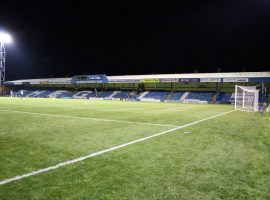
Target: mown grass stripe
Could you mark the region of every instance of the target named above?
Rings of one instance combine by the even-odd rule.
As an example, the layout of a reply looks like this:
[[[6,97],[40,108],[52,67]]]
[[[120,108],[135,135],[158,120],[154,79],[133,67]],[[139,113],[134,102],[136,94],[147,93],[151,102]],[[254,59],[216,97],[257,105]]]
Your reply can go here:
[[[109,119],[96,118],[88,117],[72,116],[68,115],[63,115],[53,114],[45,113],[29,112],[25,111],[11,110],[1,109],[1,111],[7,112],[11,112],[25,114],[38,115],[43,116],[58,117],[67,118],[76,119],[91,120],[96,121],[113,122],[121,123],[132,124],[138,124],[145,125],[156,126],[173,127],[178,127],[178,125],[163,124],[155,123],[148,123],[144,122],[130,121],[119,120]]]

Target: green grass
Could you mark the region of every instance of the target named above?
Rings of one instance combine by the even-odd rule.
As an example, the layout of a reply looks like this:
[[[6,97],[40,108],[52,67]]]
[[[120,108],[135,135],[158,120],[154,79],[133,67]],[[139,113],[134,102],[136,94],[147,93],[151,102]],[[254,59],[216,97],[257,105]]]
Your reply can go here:
[[[270,125],[269,116],[256,113],[239,112],[237,111],[142,142],[74,164],[65,166],[55,170],[36,175],[12,182],[0,186],[0,199],[119,199],[270,199]],[[18,111],[119,120],[176,125],[182,125],[232,110],[232,105],[211,105],[129,102],[47,99],[20,99],[0,98],[0,180],[6,179],[46,167],[108,148],[174,128],[170,127],[98,121],[87,119],[66,118],[54,116],[34,115],[23,113],[16,113],[2,110]]]

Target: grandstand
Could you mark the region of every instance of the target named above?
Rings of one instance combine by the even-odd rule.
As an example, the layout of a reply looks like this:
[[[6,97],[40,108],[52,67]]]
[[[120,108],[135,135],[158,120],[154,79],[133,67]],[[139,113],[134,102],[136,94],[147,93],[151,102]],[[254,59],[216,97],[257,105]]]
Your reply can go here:
[[[5,95],[9,94],[8,90],[13,90],[17,91],[23,89],[25,97],[38,98],[63,98],[86,99],[121,100],[160,102],[177,102],[200,103],[219,103],[226,104],[233,103],[234,99],[234,91],[235,85],[246,86],[251,86],[263,84],[264,88],[270,89],[270,72],[240,72],[238,73],[204,73],[182,74],[139,75],[119,76],[93,75],[88,75],[76,76],[68,78],[60,78],[38,79],[22,80],[8,81],[4,82],[6,89]],[[265,95],[262,99],[269,102],[269,96]],[[18,92],[14,93],[19,96]]]

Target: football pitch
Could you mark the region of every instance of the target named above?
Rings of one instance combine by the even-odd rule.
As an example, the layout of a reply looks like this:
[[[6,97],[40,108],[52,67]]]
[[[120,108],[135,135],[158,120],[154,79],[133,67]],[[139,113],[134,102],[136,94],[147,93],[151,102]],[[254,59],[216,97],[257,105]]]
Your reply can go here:
[[[106,199],[270,199],[270,126],[269,115],[257,113],[234,111],[232,105],[207,105],[172,103],[157,103],[83,100],[12,98],[0,98],[0,199]]]

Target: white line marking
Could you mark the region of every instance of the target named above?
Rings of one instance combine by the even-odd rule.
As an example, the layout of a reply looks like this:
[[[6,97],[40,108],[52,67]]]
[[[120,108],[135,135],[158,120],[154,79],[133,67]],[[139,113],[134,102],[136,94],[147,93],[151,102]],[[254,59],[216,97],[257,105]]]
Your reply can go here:
[[[97,152],[89,154],[85,156],[80,157],[75,159],[63,162],[56,165],[41,169],[28,173],[21,175],[15,176],[15,177],[0,181],[0,185],[2,185],[31,176],[45,172],[57,169],[58,168],[85,160],[89,158],[93,157],[109,152],[128,146],[136,143],[140,142],[168,133],[196,124],[200,123],[201,122],[221,116],[235,111],[236,110],[232,110],[232,111],[225,112],[217,115],[212,116],[207,118],[183,125],[184,126],[179,126],[169,130],[165,131],[149,136],[136,140],[126,143],[113,147]]]
[[[120,120],[106,119],[97,118],[85,117],[74,116],[64,115],[51,114],[45,113],[29,112],[25,111],[21,111],[11,110],[1,109],[0,111],[11,112],[19,113],[24,114],[40,115],[42,116],[59,117],[68,118],[77,119],[92,120],[97,121],[114,122],[120,123],[133,124],[138,124],[154,126],[174,127],[178,127],[178,125],[161,124],[155,123],[138,122],[136,121],[124,121]]]

